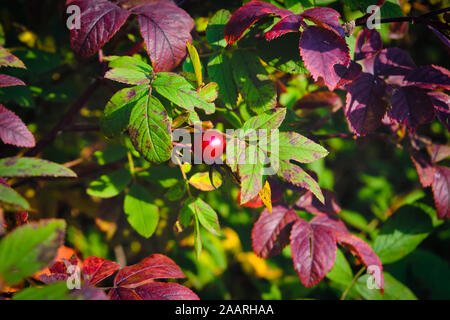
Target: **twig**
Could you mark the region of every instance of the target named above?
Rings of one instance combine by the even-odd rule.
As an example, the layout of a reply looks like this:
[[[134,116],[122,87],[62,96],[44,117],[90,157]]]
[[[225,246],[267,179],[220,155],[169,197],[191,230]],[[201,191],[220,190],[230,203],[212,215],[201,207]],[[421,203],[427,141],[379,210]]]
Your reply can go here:
[[[357,280],[360,276],[366,269],[365,267],[362,267],[355,275],[352,280],[351,283],[347,286],[342,295],[340,298],[340,300],[345,300],[345,298],[349,291],[353,286],[356,282]]]

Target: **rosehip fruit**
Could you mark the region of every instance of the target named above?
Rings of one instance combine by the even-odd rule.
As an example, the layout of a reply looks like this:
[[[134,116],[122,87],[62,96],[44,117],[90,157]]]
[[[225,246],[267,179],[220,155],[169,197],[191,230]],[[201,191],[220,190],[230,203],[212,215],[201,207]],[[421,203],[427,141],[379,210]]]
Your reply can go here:
[[[214,163],[217,158],[221,157],[225,150],[226,146],[226,140],[222,133],[216,130],[208,130],[202,134],[196,137],[195,146],[201,145],[201,150],[204,163],[210,164]],[[201,139],[201,141],[197,140]]]

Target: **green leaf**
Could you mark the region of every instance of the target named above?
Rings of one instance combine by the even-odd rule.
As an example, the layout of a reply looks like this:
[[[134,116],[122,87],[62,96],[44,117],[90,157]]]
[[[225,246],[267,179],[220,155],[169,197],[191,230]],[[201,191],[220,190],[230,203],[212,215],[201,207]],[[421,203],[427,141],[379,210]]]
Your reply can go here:
[[[373,248],[375,252],[379,257],[383,264],[392,263],[402,258],[410,253],[434,230],[429,216],[419,208],[410,205],[406,205],[397,210],[387,221],[381,229],[374,243]]]
[[[225,31],[225,27],[227,23],[231,17],[231,13],[227,10],[221,9],[214,14],[209,23],[206,32],[206,37],[209,43],[214,50],[220,50],[226,47],[227,43],[224,37]]]
[[[305,137],[297,133],[293,132],[279,132],[279,156],[280,160],[295,160],[301,163],[309,163],[315,161],[328,155],[328,151],[320,145]]]
[[[220,53],[210,57],[207,68],[208,72],[210,78],[219,85],[219,97],[228,109],[234,109],[238,98],[238,93],[236,85],[234,81],[233,74],[233,68],[230,60],[224,53]]]
[[[0,207],[1,207],[9,211],[26,211],[30,209],[30,207],[27,201],[19,194],[13,189],[7,186],[0,184]]]
[[[132,111],[130,118],[130,123],[129,128],[130,138],[136,150],[147,160],[151,162],[160,163],[170,160],[172,147],[171,121],[164,107],[158,99],[152,96],[145,96],[140,99]]]
[[[253,130],[258,131],[256,130],[262,129],[271,130],[278,129],[284,120],[286,115],[286,108],[276,108],[269,111],[264,112],[247,120],[242,127],[242,130],[246,131],[249,130]]]
[[[5,177],[77,177],[77,175],[70,169],[55,163],[45,160],[40,159],[23,157],[21,158],[12,157],[10,158],[6,158],[0,159],[0,176]]]
[[[13,300],[73,300],[75,297],[70,296],[66,281],[61,281],[63,282],[58,282],[47,285],[40,287],[30,287],[23,290],[14,295]]]
[[[219,88],[218,84],[214,82],[211,82],[201,88],[198,93],[204,100],[208,102],[212,102],[216,100],[218,97],[219,92]]]
[[[206,203],[202,199],[198,198],[194,200],[192,199],[187,201],[185,205],[186,209],[191,211],[193,215],[197,218],[201,225],[210,232],[216,235],[221,235],[220,227],[217,215],[215,211]]]
[[[174,73],[164,72],[159,72],[152,84],[154,89],[161,95],[176,105],[181,107],[189,111],[194,111],[194,107],[199,108],[204,110],[206,114],[211,114],[215,112],[215,107],[213,103],[207,102],[197,93],[192,85],[184,78]]]
[[[324,197],[320,188],[317,182],[308,174],[302,169],[298,166],[286,160],[282,160],[279,164],[279,170],[276,174],[286,181],[296,186],[304,188],[311,191],[317,198],[320,202],[324,203]]]
[[[166,196],[169,201],[177,201],[181,199],[185,194],[187,189],[186,188],[186,184],[184,180],[181,180],[167,191]]]
[[[99,165],[104,165],[112,163],[122,159],[127,155],[127,148],[121,145],[117,145],[113,144],[108,146],[105,150],[99,150],[95,152],[94,153],[94,157],[95,156]]]
[[[275,107],[277,94],[275,86],[273,82],[269,77],[268,73],[262,65],[257,56],[247,51],[234,51],[232,56],[233,72],[235,82],[239,91],[242,95],[243,99],[252,111],[259,114]]]
[[[417,300],[417,298],[410,289],[400,282],[387,272],[384,272],[384,294],[382,295],[378,289],[368,289],[367,282],[370,276],[369,274],[364,275],[357,280],[354,286],[356,290],[364,299],[369,300]]]
[[[12,54],[6,49],[0,46],[0,66],[2,66],[20,68],[26,69],[26,68],[23,62],[18,58]]]
[[[265,62],[269,65],[281,71],[293,74],[306,74],[307,70],[299,53],[298,46],[300,35],[300,33],[289,33],[270,41],[263,39],[258,40],[256,47],[256,54]]]
[[[23,279],[42,269],[52,262],[56,256],[58,248],[63,244],[66,225],[65,220],[42,220],[39,222],[30,223],[16,229],[4,238],[0,243],[0,278],[10,285],[14,285],[18,283]]]
[[[151,79],[153,75],[151,66],[140,60],[132,57],[127,56],[123,57],[114,57],[114,56],[107,59],[112,61],[109,64],[110,70],[106,73],[104,77],[108,79],[127,84],[136,85],[146,84],[150,83]]]
[[[148,75],[151,75],[153,71],[151,66],[143,61],[134,57],[126,56],[118,57],[120,56],[111,56],[109,57],[105,57],[104,60],[109,61],[110,61],[109,66],[111,69],[118,68],[128,69]]]
[[[381,18],[387,18],[400,17],[405,16],[401,8],[398,3],[398,0],[386,0],[385,4],[381,8]],[[367,13],[367,8],[372,5],[376,5],[379,0],[343,0],[343,2],[349,6],[353,10],[359,10],[364,13]]]
[[[349,285],[352,281],[353,277],[353,273],[351,269],[350,265],[341,250],[337,248],[337,251],[335,263],[332,269],[326,276],[329,279],[345,286]]]
[[[101,176],[97,179],[91,182],[87,190],[87,193],[92,196],[103,198],[110,198],[116,196],[121,193],[132,180],[132,176],[128,170],[118,170],[111,173]]]
[[[197,189],[204,191],[211,191],[215,190],[214,185],[217,189],[218,188],[222,185],[222,178],[220,174],[214,170],[213,175],[213,179],[214,187],[211,183],[209,172],[202,172],[196,173],[189,179],[189,183]]]
[[[101,119],[101,126],[105,136],[112,137],[119,135],[128,128],[131,112],[140,99],[150,94],[150,87],[146,85],[137,86],[123,89],[114,94],[110,101],[106,105],[103,116]]]
[[[202,65],[200,61],[199,55],[196,48],[190,43],[188,42],[186,43],[190,58],[192,62],[193,67],[197,82],[197,86],[199,87],[201,86],[203,82],[202,76]]]
[[[157,206],[152,203],[152,197],[145,188],[135,183],[130,189],[124,200],[124,211],[127,215],[128,221],[135,231],[136,230],[142,237],[148,238],[155,232],[159,218],[159,210]]]

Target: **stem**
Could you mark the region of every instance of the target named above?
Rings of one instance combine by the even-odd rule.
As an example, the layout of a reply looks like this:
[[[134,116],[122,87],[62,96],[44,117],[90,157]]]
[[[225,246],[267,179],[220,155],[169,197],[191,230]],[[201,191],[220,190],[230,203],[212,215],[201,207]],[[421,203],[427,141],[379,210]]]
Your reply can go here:
[[[406,22],[417,24],[424,23],[426,24],[431,21],[428,18],[436,15],[450,11],[450,7],[446,7],[448,8],[444,8],[437,10],[431,11],[427,13],[423,14],[419,16],[395,17],[391,18],[384,18],[379,20],[379,23]],[[355,26],[361,26],[366,24],[368,19],[373,14],[367,14],[355,20]]]
[[[39,153],[51,142],[54,140],[59,133],[61,131],[68,125],[85,104],[87,101],[100,85],[102,80],[98,78],[93,82],[88,87],[75,103],[71,107],[52,130],[43,138],[39,141],[33,149],[31,149],[25,153],[25,156],[32,157],[36,156]]]
[[[134,179],[135,177],[135,169],[132,153],[129,151],[128,150],[127,155],[130,168],[130,172]]]
[[[193,197],[191,192],[190,189],[188,180],[185,171],[184,173],[183,167],[178,157],[175,157],[176,160],[180,169],[184,179],[186,183],[187,191],[190,198],[192,198]]]
[[[345,300],[345,298],[349,291],[353,286],[357,280],[365,270],[367,268],[363,267],[355,274],[355,275],[352,280],[350,284],[347,286],[342,295],[340,299],[341,300]]]

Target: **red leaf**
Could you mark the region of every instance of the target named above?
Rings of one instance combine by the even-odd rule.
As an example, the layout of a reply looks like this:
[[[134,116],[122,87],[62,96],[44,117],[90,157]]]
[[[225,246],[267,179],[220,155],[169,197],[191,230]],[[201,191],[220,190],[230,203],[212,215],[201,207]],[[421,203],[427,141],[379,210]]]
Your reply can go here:
[[[289,236],[293,223],[299,218],[294,210],[288,208],[283,205],[277,205],[279,206],[274,206],[271,213],[266,209],[263,210],[258,220],[255,224],[252,233],[252,247],[255,254],[262,258],[269,258],[274,256],[280,254],[283,249],[289,242]]]
[[[391,76],[398,75],[405,76],[413,69],[417,67],[409,55],[404,51],[398,48],[389,48],[387,49],[383,49],[376,57],[374,64],[374,70],[376,75]]]
[[[291,233],[291,248],[294,265],[301,281],[307,288],[315,285],[332,269],[334,263],[337,249],[334,237],[330,229],[319,224],[309,223],[304,220],[300,219],[294,224]]]
[[[21,147],[26,147],[30,148],[35,146],[35,140],[32,134],[28,129],[21,119],[12,112],[0,104],[0,137],[4,143],[13,145]]]
[[[153,282],[138,287],[134,289],[124,288],[116,288],[112,289],[109,295],[111,300],[199,300],[198,296],[192,291],[186,287],[176,283],[171,283]]]
[[[376,30],[363,29],[358,33],[356,43],[354,57],[356,61],[365,59],[369,58],[373,56],[381,50],[383,45],[380,35]]]
[[[83,275],[84,279],[89,285],[93,286],[104,279],[111,275],[120,268],[120,264],[102,258],[91,256],[84,261],[83,266]]]
[[[388,116],[393,120],[399,123],[406,124],[413,131],[418,125],[432,121],[434,117],[434,110],[432,101],[425,90],[414,86],[406,86],[404,87],[392,86],[394,93],[391,100],[392,107],[388,111]]]
[[[107,43],[126,21],[130,13],[113,3],[107,0],[74,0],[67,3],[67,4],[80,6],[81,14],[80,20],[81,26],[80,30],[75,28],[71,30],[71,45],[75,53],[82,58],[88,57],[94,54]]]
[[[139,15],[138,20],[141,34],[144,39],[148,53],[151,59],[153,66],[155,72],[169,71],[175,68],[186,57],[186,42],[192,43],[192,38],[190,33],[195,24],[189,14],[172,2],[164,1],[156,1],[155,3],[147,4],[135,8],[131,11]]]
[[[354,235],[342,233],[338,233],[337,236],[337,241],[341,244],[347,248],[363,262],[366,267],[373,266],[377,268],[379,272],[369,269],[374,277],[377,285],[383,293],[384,285],[383,267],[379,258],[368,244]]]
[[[387,108],[387,103],[384,99],[386,88],[386,83],[380,78],[368,73],[362,73],[359,77],[350,84],[348,88],[345,113],[351,129],[351,131],[359,135],[364,135],[371,131],[376,129],[380,125]]]
[[[26,84],[21,80],[17,78],[11,76],[5,75],[0,75],[0,88],[2,87],[21,86],[25,86]]]
[[[344,223],[338,218],[336,216],[324,215],[318,215],[312,219],[310,223],[315,225],[319,225],[327,229],[334,234],[337,233],[341,233],[345,234],[348,233],[348,230]]]
[[[153,254],[134,265],[122,268],[116,275],[114,281],[114,285],[124,287],[124,286],[135,287],[145,281],[154,279],[169,278],[184,278],[185,276],[179,267],[169,258],[160,254]]]
[[[431,163],[429,159],[428,159],[418,151],[416,150],[412,150],[411,153],[411,158],[416,168],[417,173],[422,186],[427,187],[431,185],[433,181],[434,175],[435,170]]]
[[[441,166],[435,166],[435,173],[432,186],[435,204],[437,211],[438,217],[441,219],[450,219],[450,168]]]
[[[300,27],[301,23],[302,20],[300,16],[295,14],[291,14],[282,19],[276,24],[273,26],[271,30],[265,33],[265,35],[266,39],[270,41],[287,33],[292,32],[298,32]]]
[[[335,73],[339,76],[340,80],[336,86],[336,88],[340,88],[356,79],[361,73],[362,72],[362,68],[360,64],[356,63],[352,60],[348,66],[346,66],[339,64],[334,65],[334,69]]]
[[[273,14],[283,18],[294,14],[292,12],[287,10],[281,9],[271,4],[265,2],[259,1],[251,1],[240,8],[233,14],[226,26],[225,31],[225,38],[228,44],[234,43],[240,39],[246,30],[256,22],[262,18],[269,15]]]
[[[443,89],[450,90],[450,72],[445,68],[433,65],[424,66],[413,69],[405,78],[406,85],[413,85],[422,88],[426,89],[435,90]]]
[[[449,132],[450,130],[450,96],[442,92],[432,92],[427,94],[430,98],[434,108],[435,113],[438,118],[447,129]]]
[[[339,20],[340,14],[336,10],[329,8],[323,7],[318,8],[314,8],[305,10],[301,15],[304,18],[313,22],[320,27],[328,29],[336,33],[339,37],[345,38],[345,33],[343,28]]]
[[[192,291],[188,288],[182,285],[175,283],[168,283],[154,282],[146,284],[135,289],[137,294],[144,300],[199,300],[198,296]]]
[[[335,71],[334,66],[339,65],[348,66],[350,62],[349,49],[344,39],[332,31],[321,27],[312,26],[308,26],[302,34],[300,41],[300,52],[306,67],[307,67],[316,81],[321,77],[323,78],[326,85],[331,91],[335,89],[342,78]]]
[[[342,106],[342,102],[339,96],[333,92],[327,91],[315,91],[307,94],[300,99],[295,104],[293,108],[294,110],[303,109],[314,109],[324,107],[332,107],[338,109]]]
[[[323,204],[309,191],[303,195],[297,200],[296,205],[300,210],[304,210],[312,214],[320,215],[318,214],[333,215],[337,214],[342,210],[338,203],[335,195],[332,191],[325,189],[321,189],[324,196],[325,203]]]

